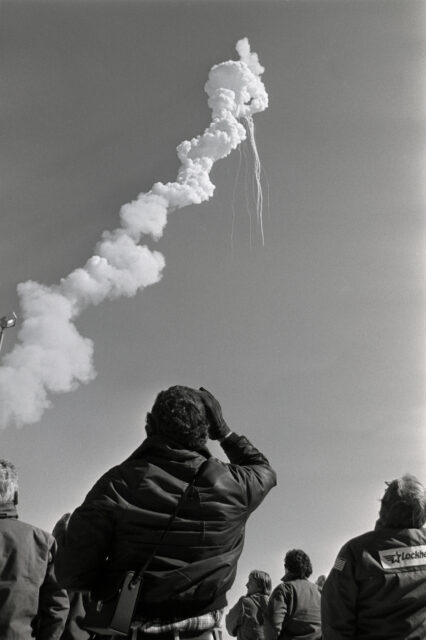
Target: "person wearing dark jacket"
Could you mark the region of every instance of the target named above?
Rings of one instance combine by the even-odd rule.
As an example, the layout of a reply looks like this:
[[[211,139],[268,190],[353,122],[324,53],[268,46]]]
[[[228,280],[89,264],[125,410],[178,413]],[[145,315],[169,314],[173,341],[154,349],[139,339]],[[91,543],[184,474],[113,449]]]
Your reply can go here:
[[[373,530],[352,539],[343,546],[325,583],[322,593],[323,640],[424,640],[426,636],[426,530],[424,526],[426,519],[426,499],[425,488],[414,476],[408,474],[389,483],[382,499],[379,517]]]
[[[63,631],[59,640],[89,640],[90,634],[82,628],[83,622],[85,617],[86,609],[89,604],[89,594],[85,594],[79,591],[68,591],[69,609],[67,617]],[[64,543],[67,526],[71,515],[70,513],[66,513],[58,520],[53,529],[52,533],[59,548]]]
[[[247,594],[241,597],[235,605],[229,611],[225,619],[227,632],[232,636],[237,636],[237,640],[264,640],[264,623],[266,615],[268,600],[271,589],[271,579],[268,573],[254,569],[249,575],[247,586]]]
[[[321,640],[321,633],[320,592],[317,586],[308,580],[312,572],[312,565],[309,557],[303,550],[293,549],[286,553],[284,564],[285,573],[281,583],[274,589],[269,600],[265,628],[267,640]]]
[[[106,473],[94,486],[82,504],[71,516],[64,546],[59,550],[56,567],[61,584],[68,589],[95,590],[100,581],[105,584],[119,584],[126,571],[139,569],[155,547],[185,489],[198,471],[200,472],[158,550],[144,573],[142,594],[137,604],[134,626],[139,628],[138,638],[161,633],[194,637],[202,630],[218,626],[223,608],[227,605],[226,594],[234,581],[239,557],[243,548],[245,522],[276,483],[275,474],[266,458],[244,437],[231,432],[223,417],[219,403],[208,391],[176,386],[159,393],[147,420],[146,427],[147,437],[140,447],[126,460]],[[211,456],[206,444],[208,438],[219,441],[231,464],[225,463]]]
[[[58,586],[54,572],[54,561],[56,546],[54,538],[48,533],[34,526],[18,520],[17,507],[18,478],[15,466],[6,460],[0,459],[0,542],[1,548],[0,571],[0,640],[60,640],[68,611],[68,600],[66,592]]]

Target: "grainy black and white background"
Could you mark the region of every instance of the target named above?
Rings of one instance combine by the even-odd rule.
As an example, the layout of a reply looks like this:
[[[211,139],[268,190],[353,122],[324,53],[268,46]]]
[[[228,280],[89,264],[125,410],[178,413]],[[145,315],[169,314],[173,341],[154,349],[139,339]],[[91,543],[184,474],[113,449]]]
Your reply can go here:
[[[21,480],[20,517],[49,530],[63,512],[74,509],[100,474],[135,449],[143,436],[144,417],[159,390],[173,384],[204,385],[218,397],[229,425],[258,444],[277,470],[279,484],[249,522],[246,545],[230,603],[243,591],[249,569],[264,569],[278,582],[285,550],[303,547],[312,557],[315,576],[329,571],[339,547],[346,539],[373,527],[384,482],[409,471],[425,480],[425,246],[426,4],[416,0],[159,0],[3,1],[1,5],[1,154],[0,313],[17,309],[16,285],[30,278],[51,285],[87,260],[103,230],[117,227],[119,207],[158,181],[175,180],[178,164],[175,145],[202,132],[211,119],[203,88],[211,65],[236,58],[235,42],[246,35],[265,68],[263,79],[270,98],[269,110],[255,116],[257,143],[264,171],[265,246],[261,242],[251,199],[252,165],[237,151],[214,166],[215,195],[209,202],[173,212],[157,248],[167,259],[162,280],[131,299],[123,299],[87,309],[76,323],[80,332],[94,341],[97,379],[73,392],[52,397],[53,405],[37,424],[0,431],[0,455],[17,463]],[[9,330],[2,356],[11,348],[17,334]]]

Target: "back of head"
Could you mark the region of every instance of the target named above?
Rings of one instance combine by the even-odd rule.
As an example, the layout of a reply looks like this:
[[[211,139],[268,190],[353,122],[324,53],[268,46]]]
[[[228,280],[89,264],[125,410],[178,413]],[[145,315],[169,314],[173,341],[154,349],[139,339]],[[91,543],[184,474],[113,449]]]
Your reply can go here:
[[[284,565],[287,573],[293,578],[302,578],[300,579],[308,578],[312,573],[312,565],[309,557],[303,550],[297,549],[289,550],[285,556]]]
[[[58,545],[62,545],[64,542],[67,528],[69,520],[72,514],[68,512],[63,515],[57,522],[52,530],[52,534],[57,541]]]
[[[319,575],[315,582],[316,586],[317,585],[320,590],[322,589],[326,580],[326,576],[324,574],[320,574],[322,575]]]
[[[18,488],[18,475],[15,466],[11,463],[3,459],[0,459],[0,503],[2,505],[16,501],[16,499]]]
[[[270,575],[266,572],[259,570],[252,570],[249,575],[249,579],[251,578],[255,581],[258,586],[258,593],[266,595],[270,595],[272,588],[272,583]]]
[[[378,523],[380,526],[394,529],[409,528],[422,528],[426,521],[426,492],[424,487],[420,481],[414,476],[410,474],[405,474],[402,478],[396,479],[389,483],[382,499]]]
[[[196,450],[205,445],[207,441],[209,425],[204,404],[197,390],[183,386],[174,386],[159,393],[152,408],[151,412],[147,414],[146,430],[148,435],[158,434],[169,440],[176,442],[189,449]]]

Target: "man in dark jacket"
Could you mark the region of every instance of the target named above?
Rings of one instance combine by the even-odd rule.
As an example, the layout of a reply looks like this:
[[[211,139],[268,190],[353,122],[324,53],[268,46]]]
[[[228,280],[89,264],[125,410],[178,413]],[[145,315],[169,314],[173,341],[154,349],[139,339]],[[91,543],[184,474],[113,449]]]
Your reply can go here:
[[[424,640],[426,636],[426,531],[423,527],[426,520],[425,488],[415,477],[408,474],[389,483],[381,503],[379,517],[374,530],[352,539],[343,546],[325,583],[322,594],[323,640],[361,639],[366,640]]]
[[[126,461],[107,472],[96,484],[70,519],[65,544],[58,553],[57,570],[62,585],[68,589],[95,590],[102,576],[105,583],[118,583],[126,570],[139,569],[155,547],[185,489],[203,464],[202,470],[145,573],[143,591],[137,606],[137,618],[140,622],[141,636],[162,630],[188,638],[189,631],[215,625],[220,619],[220,612],[227,604],[226,593],[234,582],[238,560],[243,548],[245,522],[276,482],[275,474],[265,457],[244,437],[232,433],[223,418],[219,403],[208,391],[176,386],[160,393],[147,417],[146,431],[148,437]],[[220,442],[231,464],[213,458],[205,445],[208,437]]]
[[[59,588],[55,578],[53,567],[56,544],[54,538],[48,533],[29,524],[19,521],[16,506],[17,502],[18,478],[14,465],[4,460],[0,460],[0,551],[0,640],[59,640],[67,617],[68,609],[68,600],[66,592]]]
[[[287,552],[284,562],[285,574],[280,584],[274,589],[269,600],[265,631],[267,640],[321,640],[320,592],[317,586],[308,580],[312,573],[312,566],[309,556],[303,551],[299,549],[294,549]]]
[[[60,640],[89,640],[90,634],[82,628],[85,616],[86,609],[89,604],[89,595],[78,591],[68,591],[69,609],[65,625]],[[66,512],[58,521],[53,528],[52,533],[59,549],[64,542],[66,531],[71,514]]]

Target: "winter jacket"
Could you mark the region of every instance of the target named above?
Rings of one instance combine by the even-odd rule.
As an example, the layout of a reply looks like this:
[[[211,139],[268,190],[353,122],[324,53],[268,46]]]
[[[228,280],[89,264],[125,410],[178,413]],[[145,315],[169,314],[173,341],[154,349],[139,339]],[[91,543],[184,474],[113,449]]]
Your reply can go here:
[[[344,640],[348,638],[359,640],[424,640],[426,636],[426,529],[406,529],[400,530],[383,529],[369,532],[353,539],[343,546],[325,583],[322,594],[323,640]]]
[[[258,593],[250,595],[241,597],[235,605],[229,611],[226,617],[226,629],[231,636],[237,636],[238,640],[264,640],[264,622],[267,610],[268,596]]]
[[[54,575],[53,564],[57,543],[49,533],[18,520],[16,508],[13,502],[0,506],[0,543],[1,547],[0,564],[0,640],[60,640],[68,611],[68,600],[66,592],[59,588]]]
[[[83,629],[82,625],[84,621],[85,613],[86,609],[89,604],[89,594],[82,594],[81,592],[73,591],[68,592],[69,604],[69,612],[60,640],[89,640],[90,634]]]
[[[245,437],[231,434],[222,444],[231,464],[215,459],[205,447],[199,451],[190,451],[157,435],[149,436],[129,459],[109,471],[98,481],[69,521],[65,545],[58,551],[57,572],[63,586],[72,589],[96,589],[97,585],[119,583],[126,570],[140,568],[156,544],[185,488],[201,465],[208,460],[188,495],[164,540],[144,575],[144,587],[137,609],[138,617],[194,616],[226,606],[226,593],[234,582],[238,558],[243,550],[245,522],[276,482],[275,474],[267,460]]]
[[[268,640],[291,640],[319,640],[321,636],[321,595],[317,586],[306,579],[290,579],[284,575],[283,582],[274,589],[269,599],[266,630]]]

